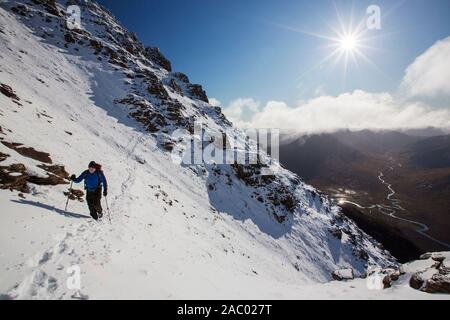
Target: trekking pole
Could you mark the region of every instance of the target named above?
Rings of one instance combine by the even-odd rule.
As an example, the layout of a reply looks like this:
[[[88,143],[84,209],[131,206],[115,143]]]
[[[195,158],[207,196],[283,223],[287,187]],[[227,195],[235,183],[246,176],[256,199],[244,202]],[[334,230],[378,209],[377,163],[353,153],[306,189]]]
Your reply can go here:
[[[69,199],[72,189],[73,182],[72,180],[70,185],[68,194],[65,207],[65,212],[67,212],[67,210]]]
[[[108,215],[109,222],[111,225],[111,215],[109,209],[107,198],[105,195],[105,199]]]

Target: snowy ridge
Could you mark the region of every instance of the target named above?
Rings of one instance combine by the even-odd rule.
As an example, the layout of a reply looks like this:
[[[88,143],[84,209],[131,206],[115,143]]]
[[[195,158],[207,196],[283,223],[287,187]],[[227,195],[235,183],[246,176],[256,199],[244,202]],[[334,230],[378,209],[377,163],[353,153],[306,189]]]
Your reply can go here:
[[[194,121],[202,121],[204,127],[217,132],[232,132],[237,136],[236,147],[243,148],[244,135],[229,122],[216,107],[209,105],[206,95],[200,86],[191,84],[185,75],[171,71],[170,63],[154,48],[146,48],[108,13],[94,2],[34,0],[30,1],[8,1],[0,3],[0,83],[6,86],[0,95],[0,161],[4,186],[7,178],[15,183],[14,191],[0,190],[1,208],[1,245],[0,266],[4,275],[0,280],[0,291],[6,298],[232,298],[296,298],[303,286],[330,281],[334,270],[351,268],[356,276],[362,276],[370,265],[397,266],[395,259],[375,241],[360,230],[327,198],[276,163],[271,166],[276,175],[269,179],[261,178],[259,166],[208,164],[189,166],[173,163],[170,150],[177,150],[182,140],[190,140],[189,134],[176,141],[169,135],[176,129],[184,128],[193,133]],[[97,224],[88,218],[86,204],[70,200],[68,213],[63,212],[68,181],[63,179],[52,185],[39,182],[54,175],[41,162],[7,143],[19,143],[43,153],[48,153],[53,165],[61,165],[70,173],[80,173],[91,159],[102,163],[110,185],[109,205],[112,215],[112,225],[105,220]],[[68,30],[64,12],[70,3],[82,7],[82,30]],[[78,265],[82,273],[82,289],[76,292],[66,287],[67,267]],[[22,164],[25,169],[17,169],[13,164]]]

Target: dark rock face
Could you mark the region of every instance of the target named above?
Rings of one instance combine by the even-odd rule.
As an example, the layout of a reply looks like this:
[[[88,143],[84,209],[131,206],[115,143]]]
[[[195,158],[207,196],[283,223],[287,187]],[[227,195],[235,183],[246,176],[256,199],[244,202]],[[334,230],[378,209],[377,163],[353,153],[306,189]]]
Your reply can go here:
[[[1,141],[2,144],[9,148],[14,150],[23,156],[31,158],[38,161],[50,164],[52,163],[52,161],[49,154],[45,152],[38,151],[31,147],[22,147],[22,144],[18,143],[12,143],[4,141]]]
[[[414,273],[411,277],[409,283],[412,288],[423,291],[429,293],[450,294],[450,268],[444,265],[445,257],[438,254],[428,253],[421,256],[422,261],[426,259],[426,257],[431,258],[431,260],[436,262],[431,266],[424,270]],[[431,270],[435,272],[430,276],[429,275]],[[428,277],[425,275],[428,274]]]
[[[411,276],[409,283],[411,287],[418,290],[421,289],[422,285],[423,285],[424,281],[417,272]]]
[[[189,85],[189,94],[193,97],[205,102],[209,103],[209,100],[206,94],[201,85],[196,84],[193,84]]]
[[[180,86],[178,84],[176,80],[172,79],[169,82],[169,86],[177,93],[183,96],[184,95],[182,90]]]
[[[102,50],[103,49],[103,45],[98,41],[94,39],[90,39],[90,43],[91,47],[95,50],[95,54],[99,54]]]
[[[56,165],[52,166],[44,165],[38,165],[38,167],[47,171],[47,177],[29,176],[27,180],[28,182],[39,185],[53,185],[51,186],[62,184],[67,184],[69,183],[65,180],[70,176],[65,170],[64,166]]]
[[[148,87],[148,92],[160,99],[164,100],[169,98],[169,96],[166,90],[159,80],[158,82],[152,82]]]
[[[65,41],[68,43],[72,43],[72,44],[76,42],[76,40],[73,34],[71,33],[66,33],[64,36]]]
[[[22,16],[27,16],[28,12],[28,7],[22,4],[18,4],[17,6],[13,7],[11,7],[11,11]]]
[[[336,227],[332,227],[334,228],[330,228],[329,231],[334,237],[340,240],[342,239],[342,230]]]
[[[27,184],[28,175],[25,166],[22,164],[14,164],[7,166],[0,166],[0,189],[5,189],[16,190],[25,193],[29,193],[29,188]]]
[[[75,189],[71,188],[73,189],[68,189],[70,190],[62,193],[71,200],[77,200],[81,202],[85,201],[84,200],[83,198],[84,196],[84,192],[81,190]]]
[[[450,277],[447,275],[443,275],[438,273],[434,275],[433,274],[432,278],[426,281],[424,286],[422,290],[428,293],[439,293],[450,294]]]
[[[426,253],[425,253],[421,255],[420,254],[420,259],[422,260],[426,260],[430,258],[431,258],[432,254],[433,253],[428,252]]]
[[[173,150],[174,146],[174,142],[170,141],[165,141],[163,144],[164,149],[165,149],[170,152],[171,151]]]
[[[231,165],[234,170],[236,177],[243,181],[246,185],[255,187],[257,186],[267,188],[267,194],[266,198],[268,203],[271,203],[275,207],[280,207],[291,213],[295,211],[298,202],[295,196],[290,190],[289,186],[281,184],[282,185],[273,185],[272,182],[276,181],[275,176],[269,175],[262,175],[261,171],[264,165],[258,162],[257,164],[240,164],[236,163]],[[280,224],[286,220],[286,216],[277,214],[274,210],[273,215]]]
[[[19,98],[11,87],[5,84],[1,83],[0,84],[0,92],[6,96],[14,100],[19,101],[21,100]]]
[[[218,106],[214,107],[213,107],[220,120],[223,121],[224,125],[227,126],[232,126],[232,124],[225,116],[222,112],[222,108]]]
[[[47,12],[53,15],[57,16],[61,16],[61,14],[58,10],[56,5],[56,1],[54,0],[32,0],[32,2],[38,5],[43,5]]]
[[[16,190],[23,193],[29,193],[30,191],[28,184],[29,183],[40,185],[49,185],[53,186],[61,184],[68,184],[66,179],[68,175],[63,166],[57,166],[37,165],[42,169],[44,169],[47,173],[46,177],[35,176],[28,174],[25,165],[18,163],[7,166],[0,166],[0,189],[5,189]]]
[[[24,147],[19,143],[14,143],[3,141],[1,141],[2,144],[18,153],[24,157],[28,157],[43,163],[36,166],[46,171],[47,175],[46,177],[31,175],[27,172],[25,165],[21,163],[15,163],[8,166],[0,166],[0,189],[5,189],[16,190],[22,193],[29,193],[30,191],[28,184],[29,183],[40,185],[51,185],[68,184],[67,179],[69,175],[65,170],[64,166],[58,165],[50,165],[52,161],[50,154],[36,150],[30,147]],[[0,162],[5,160],[9,155],[0,152]]]
[[[134,110],[130,112],[130,116],[140,123],[144,125],[148,132],[152,133],[157,132],[162,128],[167,125],[165,118],[158,112],[148,105],[145,100],[139,100],[132,96],[128,97],[114,102],[118,103],[125,104],[130,106]]]
[[[8,157],[10,156],[7,154],[5,154],[0,152],[0,162],[3,161]]]
[[[384,289],[389,288],[391,287],[394,282],[398,280],[403,273],[403,271],[399,270],[392,269],[388,269],[385,273],[386,274],[382,280],[383,286]]]
[[[38,165],[39,168],[44,169],[44,170],[57,176],[66,179],[68,179],[69,175],[68,172],[65,171],[65,167],[61,165],[57,165],[49,166],[44,164],[42,165]]]
[[[163,55],[160,51],[160,49],[156,47],[149,47],[145,48],[145,53],[144,53],[147,58],[161,67],[162,67],[168,71],[172,71],[172,69],[170,61],[165,57]]]
[[[341,270],[336,270],[331,273],[332,278],[337,281],[349,280],[354,279],[353,270],[351,269],[343,269]]]
[[[261,173],[261,166],[256,164],[248,164],[250,165],[237,164],[237,163],[232,165],[233,168],[237,177],[241,180],[246,184],[250,186],[256,186],[260,184],[259,178]]]
[[[183,73],[179,72],[175,72],[173,75],[174,77],[183,82],[187,84],[188,82],[189,84],[189,79],[187,75]]]
[[[272,191],[270,191],[267,197],[267,198],[274,206],[278,206],[283,205],[286,210],[292,213],[293,213],[296,207],[296,201],[295,197],[290,190],[286,186],[282,185],[277,187]],[[263,184],[267,184],[267,181],[264,181]],[[266,178],[270,177],[271,176],[266,176]]]

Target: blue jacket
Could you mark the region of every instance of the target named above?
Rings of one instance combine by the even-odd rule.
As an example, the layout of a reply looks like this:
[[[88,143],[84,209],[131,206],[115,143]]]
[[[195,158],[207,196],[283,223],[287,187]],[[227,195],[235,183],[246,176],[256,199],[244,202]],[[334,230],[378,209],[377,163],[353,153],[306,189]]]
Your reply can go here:
[[[86,169],[79,177],[72,181],[76,182],[74,183],[79,183],[84,180],[85,184],[85,189],[89,191],[94,191],[103,186],[103,191],[106,192],[107,190],[107,182],[104,174],[102,170],[97,170],[93,173],[91,173],[87,170]]]

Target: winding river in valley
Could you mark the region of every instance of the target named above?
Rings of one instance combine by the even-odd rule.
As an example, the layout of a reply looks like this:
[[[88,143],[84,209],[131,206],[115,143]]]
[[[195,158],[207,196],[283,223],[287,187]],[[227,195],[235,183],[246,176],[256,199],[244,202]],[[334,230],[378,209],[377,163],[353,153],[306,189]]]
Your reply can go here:
[[[398,216],[397,213],[401,211],[406,211],[400,204],[402,202],[394,197],[396,193],[391,184],[385,181],[383,172],[379,171],[378,179],[381,183],[387,187],[388,191],[386,198],[389,201],[390,205],[377,204],[369,206],[362,206],[355,202],[349,201],[343,199],[338,202],[342,204],[346,203],[351,204],[361,209],[377,209],[381,213],[389,216],[395,219],[410,223],[417,227],[415,231],[425,237],[445,247],[450,249],[450,244],[435,238],[426,233],[430,228],[426,224],[412,220],[404,218]]]

